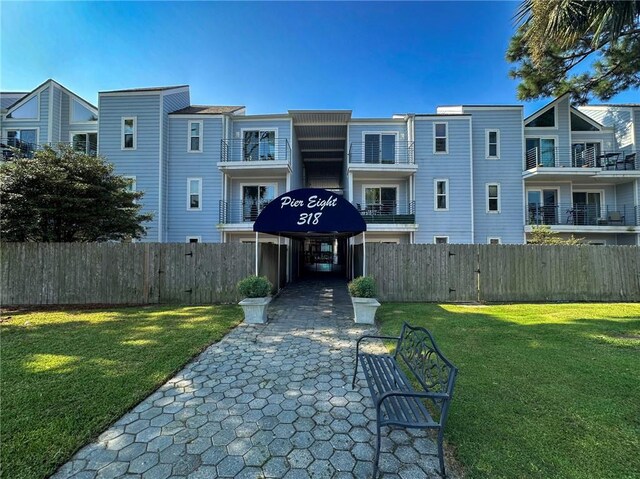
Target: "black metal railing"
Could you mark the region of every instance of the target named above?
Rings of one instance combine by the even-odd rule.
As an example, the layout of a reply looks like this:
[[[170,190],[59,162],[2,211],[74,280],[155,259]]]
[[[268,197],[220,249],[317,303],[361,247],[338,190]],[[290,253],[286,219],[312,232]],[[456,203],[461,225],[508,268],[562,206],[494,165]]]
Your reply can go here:
[[[632,150],[622,150],[602,151],[598,148],[593,147],[584,149],[580,148],[540,147],[535,147],[527,150],[525,157],[526,168],[527,170],[535,168],[546,167],[558,168],[562,167],[585,168],[599,168],[607,170],[636,170],[640,169],[637,152]]]
[[[527,212],[527,225],[564,225],[587,226],[640,226],[640,209],[637,205],[633,205],[601,206],[594,204],[577,204],[569,205],[565,204],[551,205],[529,204]]]
[[[392,165],[397,164],[414,164],[414,142],[400,141],[396,141],[391,145],[375,144],[360,142],[355,142],[350,144],[348,160],[350,164]]]
[[[17,155],[24,157],[31,158],[35,152],[41,147],[37,143],[25,142],[15,138],[0,138],[0,148],[3,161],[4,160],[8,160],[15,157]]]
[[[248,141],[241,139],[223,139],[221,142],[221,162],[251,162],[274,161],[285,162],[290,164],[291,160],[291,147],[290,142],[286,139],[277,139],[254,141]]]
[[[229,201],[223,200],[219,200],[219,218],[221,224],[238,223],[249,223],[255,221],[263,209],[269,204],[271,200],[233,200]]]
[[[356,208],[367,223],[376,224],[415,224],[415,201],[405,202],[387,201],[383,201],[379,203],[353,203]]]

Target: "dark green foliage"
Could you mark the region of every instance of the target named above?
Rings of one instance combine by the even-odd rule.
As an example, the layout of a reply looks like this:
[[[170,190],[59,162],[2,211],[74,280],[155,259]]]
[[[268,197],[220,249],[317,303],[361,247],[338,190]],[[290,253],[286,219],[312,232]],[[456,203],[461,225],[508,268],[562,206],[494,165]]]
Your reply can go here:
[[[375,282],[373,278],[369,276],[361,276],[356,278],[348,284],[348,288],[349,292],[352,297],[371,298],[375,297],[376,293],[376,287]]]
[[[574,102],[584,105],[591,96],[605,101],[621,91],[640,86],[640,1],[525,0],[521,4],[517,14],[518,30],[512,39],[507,52],[507,60],[515,64],[515,68],[510,73],[512,77],[521,80],[518,90],[518,97],[524,101],[547,96],[558,96],[569,92]]]
[[[36,152],[32,159],[17,157],[0,165],[0,227],[3,241],[78,242],[118,240],[143,237],[145,230],[141,223],[151,220],[152,215],[139,213],[141,205],[136,203],[144,193],[128,191],[131,180],[113,174],[113,166],[102,158],[75,151],[69,146],[61,145],[55,148],[46,147]]]
[[[240,281],[237,286],[240,295],[246,298],[257,298],[269,296],[272,289],[272,283],[264,276],[259,277],[257,276],[250,276]]]

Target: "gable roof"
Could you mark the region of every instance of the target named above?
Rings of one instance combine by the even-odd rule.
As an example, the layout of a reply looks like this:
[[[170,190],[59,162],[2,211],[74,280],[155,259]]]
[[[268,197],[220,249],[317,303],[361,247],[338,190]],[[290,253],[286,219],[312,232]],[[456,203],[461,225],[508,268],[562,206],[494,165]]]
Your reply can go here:
[[[227,114],[234,113],[244,109],[246,106],[227,106],[205,105],[192,105],[175,111],[169,114],[184,115],[190,114],[193,115]]]
[[[159,92],[163,91],[189,87],[189,85],[176,85],[174,86],[153,87],[137,88],[125,89],[105,91],[101,91],[98,93],[121,93],[142,92],[153,92],[157,91]]]
[[[51,78],[48,79],[7,107],[6,115],[7,114],[32,98],[50,84],[55,84],[59,88],[76,99],[82,104],[93,111],[97,116],[98,112],[98,108],[78,95]]]
[[[4,110],[18,101],[30,92],[0,92],[0,110]]]

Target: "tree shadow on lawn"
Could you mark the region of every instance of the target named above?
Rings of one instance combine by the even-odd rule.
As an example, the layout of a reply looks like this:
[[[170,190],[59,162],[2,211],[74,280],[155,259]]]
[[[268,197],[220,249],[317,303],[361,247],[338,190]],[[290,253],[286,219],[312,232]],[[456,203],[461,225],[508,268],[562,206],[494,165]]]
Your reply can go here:
[[[217,341],[243,318],[238,307],[173,307],[164,308],[74,311],[72,318],[84,314],[86,320],[72,319],[67,311],[59,321],[46,318],[54,313],[15,313],[11,322],[2,325],[2,416],[3,461],[7,470],[31,471],[24,476],[42,476],[42,471],[53,472],[54,466],[109,425],[181,369],[183,365],[213,342]]]
[[[599,309],[585,305],[534,305],[488,306],[465,306],[393,303],[384,305],[378,312],[382,334],[398,335],[403,321],[426,327],[432,332],[441,351],[460,369],[446,435],[456,448],[458,457],[471,477],[629,477],[640,469],[640,456],[636,455],[640,428],[640,341],[640,305],[630,305],[616,309],[601,304]],[[396,344],[388,343],[392,351]],[[566,307],[565,315],[559,310]]]

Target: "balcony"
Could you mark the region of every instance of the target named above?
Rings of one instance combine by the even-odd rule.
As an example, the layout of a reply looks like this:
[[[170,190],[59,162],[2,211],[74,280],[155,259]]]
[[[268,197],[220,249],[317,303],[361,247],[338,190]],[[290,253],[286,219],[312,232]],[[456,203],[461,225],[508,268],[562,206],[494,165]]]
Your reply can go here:
[[[640,225],[640,208],[636,205],[618,205],[614,207],[609,205],[602,207],[598,205],[581,204],[567,205],[569,204],[549,205],[529,204],[526,221],[526,225],[542,225],[571,227],[568,229],[581,229],[581,227],[588,227],[585,229],[608,227],[634,227]]]
[[[387,201],[382,203],[370,204],[353,203],[358,210],[367,224],[386,225],[411,225],[415,224],[415,201],[401,204],[393,201]],[[234,200],[230,201],[220,200],[219,205],[219,212],[220,224],[244,224],[248,227],[255,221],[262,210],[269,204],[270,200],[266,200],[257,202],[252,200]]]
[[[383,201],[379,203],[368,204],[364,203],[354,203],[354,205],[360,213],[367,224],[415,224],[415,201],[400,203],[393,201]]]
[[[380,178],[388,178],[390,173],[396,177],[406,177],[414,174],[417,170],[414,154],[414,142],[400,141],[396,141],[388,145],[359,142],[351,143],[348,154],[348,167],[350,172],[354,173],[356,178],[359,175],[370,177],[378,173]]]
[[[41,149],[41,146],[35,143],[25,142],[15,138],[2,138],[0,141],[1,160],[9,160],[17,155],[28,158],[32,158],[34,153],[39,149]]]
[[[222,139],[221,144],[221,160],[218,164],[219,168],[229,175],[236,177],[249,177],[263,174],[267,169],[270,175],[279,175],[284,176],[291,171],[291,161],[292,155],[291,145],[287,139],[271,139],[256,141],[246,141],[242,139]]]
[[[614,170],[618,171],[631,170],[639,170],[640,167],[636,152],[631,150],[601,151],[595,148],[590,148],[583,150],[571,149],[555,147],[535,147],[526,152],[525,162],[527,170],[532,170],[540,168],[593,168],[603,170]]]

